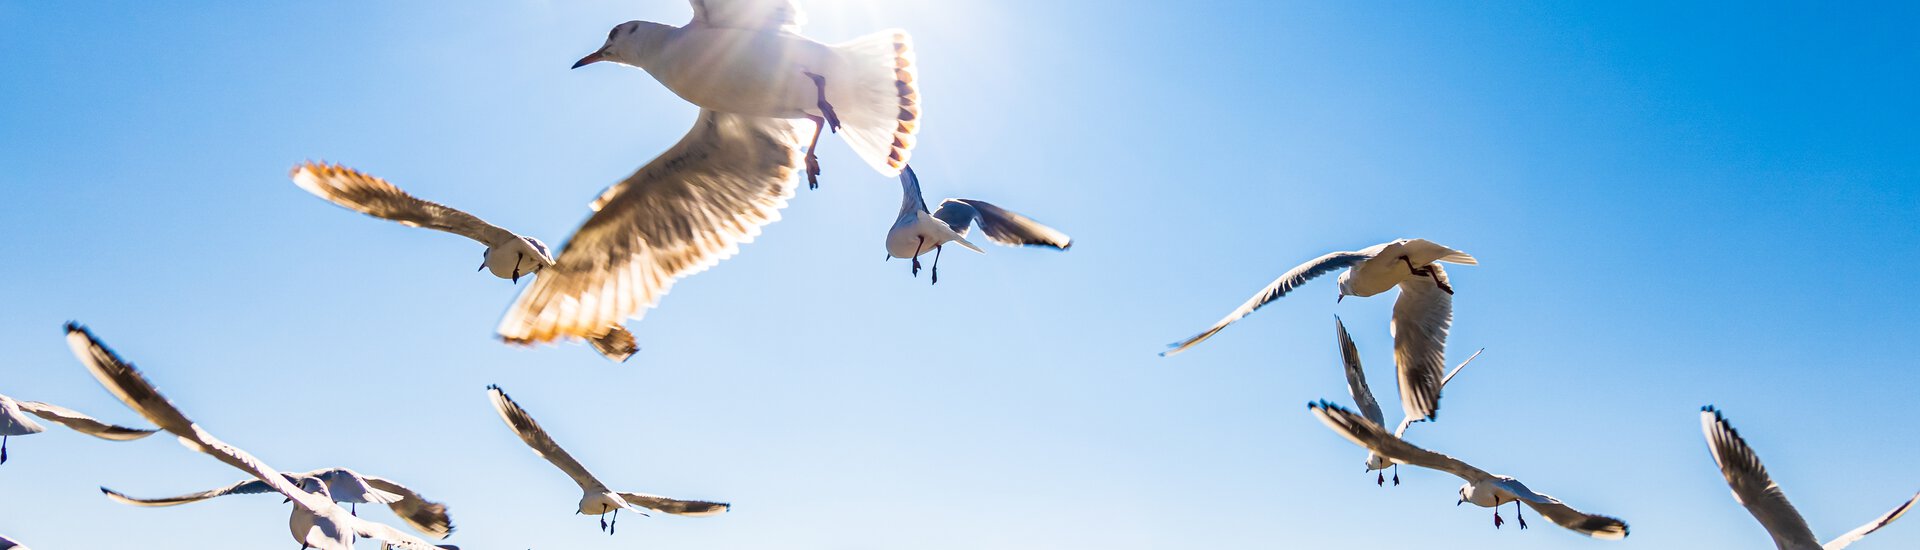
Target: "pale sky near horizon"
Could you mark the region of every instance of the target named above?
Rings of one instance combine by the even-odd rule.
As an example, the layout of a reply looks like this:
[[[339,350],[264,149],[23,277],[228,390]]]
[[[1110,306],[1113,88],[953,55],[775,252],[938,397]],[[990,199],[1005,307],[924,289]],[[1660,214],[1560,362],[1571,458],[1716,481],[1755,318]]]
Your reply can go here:
[[[918,549],[1193,548],[1766,549],[1767,534],[1729,495],[1700,438],[1699,407],[1719,405],[1823,539],[1852,529],[1920,491],[1920,427],[1906,420],[1920,376],[1908,341],[1920,330],[1920,295],[1906,278],[1920,271],[1920,55],[1915,4],[1415,3],[804,0],[810,37],[833,43],[892,26],[912,32],[922,67],[925,127],[913,163],[929,196],[988,199],[1075,236],[1071,252],[999,247],[945,255],[938,286],[881,257],[900,188],[864,166],[838,138],[823,140],[821,190],[805,190],[743,253],[683,282],[632,328],[644,351],[616,366],[578,345],[516,350],[490,338],[516,288],[478,272],[478,244],[345,212],[295,189],[286,171],[307,158],[344,163],[559,246],[596,195],[684,135],[695,110],[635,68],[567,68],[623,20],[686,21],[685,1],[84,4],[0,0],[0,248],[11,261],[0,318],[0,393],[136,423],[70,356],[58,330],[69,319],[88,324],[207,429],[286,471],[342,466],[396,479],[451,507],[461,548]],[[1317,398],[1349,403],[1332,334],[1335,313],[1355,332],[1376,391],[1393,392],[1387,296],[1335,303],[1331,278],[1311,284],[1174,359],[1154,354],[1208,325],[1299,261],[1400,237],[1423,237],[1473,253],[1483,265],[1448,269],[1458,293],[1449,362],[1488,349],[1445,393],[1439,422],[1414,428],[1409,438],[1633,527],[1625,542],[1589,541],[1528,514],[1533,529],[1492,528],[1491,510],[1454,506],[1457,478],[1402,468],[1403,486],[1375,488],[1360,451],[1313,420],[1303,405]],[[242,474],[160,437],[118,444],[55,429],[11,441],[0,475],[0,532],[36,548],[290,548],[285,505],[264,496],[147,510],[108,502],[97,486],[153,497],[214,488]],[[487,405],[486,385],[501,384],[589,468],[617,489],[734,503],[720,518],[623,517],[616,537],[572,512],[580,491],[511,434]],[[1854,545],[1862,550],[1920,547],[1920,519],[1908,518]]]

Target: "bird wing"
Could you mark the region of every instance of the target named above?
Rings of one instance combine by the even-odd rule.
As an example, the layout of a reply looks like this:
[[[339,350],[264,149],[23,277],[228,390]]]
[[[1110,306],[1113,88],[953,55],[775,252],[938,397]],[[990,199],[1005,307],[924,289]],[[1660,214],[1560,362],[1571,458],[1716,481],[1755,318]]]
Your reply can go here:
[[[1367,383],[1357,349],[1342,321],[1336,316],[1337,337],[1350,391],[1357,407],[1366,419],[1378,425],[1384,425],[1383,412]]]
[[[0,535],[0,550],[30,550],[28,547],[9,538],[3,535]]]
[[[1864,525],[1834,539],[1823,546],[1823,550],[1840,550],[1868,535],[1884,527],[1902,516],[1912,508],[1916,501],[1920,501],[1920,493],[1917,493],[1914,497],[1880,517]]]
[[[899,177],[903,191],[903,199],[899,214],[899,218],[904,218],[915,211],[928,212],[921,187],[914,172],[909,165],[902,169]],[[942,218],[956,232],[964,236],[966,229],[966,224],[970,222],[970,217],[957,226],[953,221]]]
[[[18,404],[22,410],[32,413],[42,418],[82,433],[105,439],[117,441],[126,441],[140,439],[157,432],[159,430],[124,427],[105,423],[84,414],[63,407],[42,402],[26,401]]]
[[[751,241],[765,225],[773,222],[794,192],[795,176],[803,161],[801,133],[795,121],[746,117],[703,110],[691,131],[676,145],[620,183],[606,190],[592,206],[594,212],[572,237],[553,266],[546,268],[512,305],[497,328],[502,340],[516,344],[537,344],[562,339],[598,337],[630,317],[638,320],[645,309],[655,305],[676,280],[701,271],[738,252],[738,245]]]
[[[401,531],[391,526],[382,523],[361,519],[348,514],[344,509],[333,515],[332,519],[361,537],[383,541],[382,549],[397,548],[404,550],[458,550],[458,546],[446,545],[435,545],[427,541]]]
[[[982,230],[993,243],[1010,246],[1041,246],[1067,251],[1072,245],[1071,238],[1059,231],[1017,213],[1006,210],[984,201],[951,198],[944,200],[933,216],[945,222],[957,233],[963,236],[967,234],[971,222],[977,218]]]
[[[696,517],[716,515],[726,512],[730,509],[730,505],[726,503],[674,499],[655,495],[623,492],[618,494],[626,503],[648,509],[670,514]]]
[[[1347,268],[1368,259],[1371,255],[1359,252],[1334,252],[1295,267],[1279,277],[1242,305],[1223,318],[1210,328],[1183,341],[1171,345],[1171,349],[1161,353],[1162,356],[1170,356],[1184,351],[1211,337],[1232,323],[1248,315],[1267,304],[1286,295],[1295,288],[1314,278],[1343,268]]]
[[[505,422],[538,455],[544,458],[567,474],[584,490],[591,493],[608,493],[612,492],[555,442],[536,421],[498,386],[488,386],[489,394],[493,404]]]
[[[297,186],[321,198],[348,209],[411,226],[438,230],[467,237],[490,247],[518,238],[516,234],[487,222],[469,213],[437,203],[418,199],[386,181],[340,165],[327,165],[308,162],[295,167],[290,177]]]
[[[1484,348],[1478,350],[1468,358],[1459,364],[1444,377],[1441,384],[1443,388],[1470,363],[1484,351]],[[1405,416],[1397,428],[1394,433],[1395,437],[1403,437],[1411,424],[1422,421],[1421,419],[1416,418],[1409,416]]]
[[[1551,496],[1534,492],[1516,479],[1502,476],[1496,479],[1495,484],[1513,495],[1551,521],[1563,527],[1597,539],[1610,540],[1624,539],[1629,533],[1629,528],[1622,520],[1607,516],[1587,514],[1574,509]]]
[[[1820,548],[1820,544],[1801,515],[1788,500],[1777,484],[1773,482],[1756,454],[1718,410],[1710,406],[1703,408],[1701,414],[1702,428],[1712,456],[1730,487],[1736,501],[1742,504],[1770,534],[1780,550],[1806,550]]]
[[[1327,426],[1351,442],[1394,462],[1447,472],[1471,483],[1490,478],[1491,474],[1444,454],[1426,450],[1386,433],[1382,427],[1351,411],[1326,401],[1309,404],[1310,411]]]
[[[806,23],[805,14],[793,0],[690,0],[695,14],[692,24],[723,28],[774,31],[798,34],[801,26]]]
[[[615,362],[624,362],[630,358],[639,351],[637,340],[625,327],[617,324],[609,327],[606,333],[589,338],[588,341],[597,352],[608,359]]]
[[[436,538],[447,538],[454,530],[446,505],[428,500],[409,488],[390,480],[373,476],[362,476],[363,480],[373,488],[400,497],[387,503],[388,507],[407,524],[416,530]]]
[[[1452,319],[1452,295],[1444,291],[1430,278],[1416,276],[1400,283],[1401,295],[1396,299],[1391,323],[1400,392],[1404,413],[1407,417],[1430,420],[1436,417],[1443,385],[1445,341]],[[1437,275],[1443,273],[1438,264],[1431,264]]]
[[[160,498],[136,498],[101,486],[101,491],[110,499],[123,504],[148,507],[166,507],[192,503],[228,495],[243,494],[266,494],[279,492],[259,479],[250,479],[237,482],[224,487],[198,492]]]

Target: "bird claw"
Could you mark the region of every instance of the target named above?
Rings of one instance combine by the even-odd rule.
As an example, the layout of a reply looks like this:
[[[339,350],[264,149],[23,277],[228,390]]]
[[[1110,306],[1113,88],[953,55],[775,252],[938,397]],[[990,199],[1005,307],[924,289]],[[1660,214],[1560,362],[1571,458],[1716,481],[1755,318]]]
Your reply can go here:
[[[1393,477],[1392,479],[1393,483],[1395,486],[1399,486],[1401,482],[1400,483],[1400,479],[1396,473]]]
[[[920,271],[922,266],[920,261],[916,257],[912,261],[911,270],[913,275],[917,277],[917,275]]]
[[[1378,474],[1376,481],[1377,486],[1384,486],[1385,482],[1385,478],[1384,474]]]
[[[1497,529],[1502,527],[1505,522],[1503,518],[1496,512],[1494,519],[1494,525]]]
[[[938,275],[937,264],[931,268],[931,280],[930,284],[937,284],[938,280]]]

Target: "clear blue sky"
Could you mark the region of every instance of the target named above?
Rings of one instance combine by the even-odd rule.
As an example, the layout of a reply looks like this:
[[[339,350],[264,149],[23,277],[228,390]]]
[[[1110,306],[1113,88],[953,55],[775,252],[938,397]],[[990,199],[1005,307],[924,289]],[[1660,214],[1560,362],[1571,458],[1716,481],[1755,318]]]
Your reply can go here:
[[[59,338],[64,320],[88,322],[209,429],[286,470],[342,465],[397,479],[451,505],[463,548],[962,549],[987,548],[1763,548],[1767,535],[1730,497],[1704,449],[1695,413],[1703,403],[1724,407],[1822,537],[1865,522],[1920,489],[1920,428],[1911,421],[1920,243],[1920,53],[1914,4],[1693,6],[1648,2],[1361,3],[807,0],[811,37],[834,42],[893,25],[913,31],[923,68],[926,128],[914,162],[930,195],[989,199],[1059,227],[1078,239],[1069,253],[1003,248],[948,254],[938,287],[881,258],[899,187],[862,166],[840,140],[822,141],[826,176],[739,256],[682,283],[634,329],[645,351],[617,366],[578,346],[524,350],[493,343],[490,330],[517,290],[477,272],[477,244],[353,215],[298,191],[284,175],[305,158],[344,162],[556,245],[582,220],[592,197],[681,137],[695,112],[640,71],[612,66],[566,69],[621,20],[685,21],[682,1],[113,4],[0,0],[0,250],[10,260],[0,318],[0,393],[61,403],[123,423],[137,420],[86,376]],[[1405,236],[1425,237],[1474,253],[1484,265],[1451,270],[1458,294],[1452,359],[1489,351],[1447,391],[1441,419],[1412,438],[1634,527],[1625,543],[1594,542],[1548,526],[1493,531],[1488,510],[1454,506],[1455,478],[1410,470],[1399,489],[1376,489],[1358,450],[1310,419],[1305,402],[1346,398],[1330,325],[1337,312],[1354,330],[1379,391],[1392,391],[1386,297],[1334,304],[1331,281],[1318,282],[1175,359],[1156,357],[1304,258]],[[116,444],[59,431],[15,440],[0,474],[0,531],[41,548],[190,548],[287,544],[286,506],[264,496],[153,510],[114,505],[95,486],[157,496],[226,484],[237,472],[161,439]],[[737,504],[719,518],[628,517],[611,541],[572,510],[579,491],[507,432],[483,396],[500,383],[614,487]],[[1910,518],[1859,544],[1863,550],[1920,547],[1920,519]]]

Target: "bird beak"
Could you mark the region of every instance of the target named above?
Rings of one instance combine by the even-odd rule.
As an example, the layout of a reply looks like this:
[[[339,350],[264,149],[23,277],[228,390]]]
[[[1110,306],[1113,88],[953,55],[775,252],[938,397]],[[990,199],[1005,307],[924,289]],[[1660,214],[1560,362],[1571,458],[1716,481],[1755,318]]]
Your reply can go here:
[[[604,50],[600,50],[592,53],[578,60],[571,68],[576,69],[594,63],[602,61],[606,59],[606,55]]]
[[[1336,304],[1341,303],[1341,302],[1344,298],[1345,294],[1341,294],[1337,296],[1336,300]]]
[[[1464,503],[1464,499],[1460,499],[1462,500],[1457,501],[1456,505],[1457,507]]]

